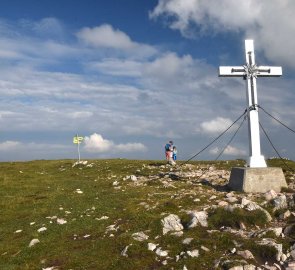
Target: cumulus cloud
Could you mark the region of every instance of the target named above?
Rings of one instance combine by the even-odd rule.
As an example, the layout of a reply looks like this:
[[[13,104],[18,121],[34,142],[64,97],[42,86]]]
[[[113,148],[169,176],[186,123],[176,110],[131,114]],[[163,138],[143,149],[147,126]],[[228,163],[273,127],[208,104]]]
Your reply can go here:
[[[113,141],[105,139],[99,134],[95,133],[89,136],[86,136],[84,140],[85,144],[84,148],[85,148],[86,151],[94,153],[116,152],[120,152],[120,153],[124,152],[145,151],[146,147],[141,143],[133,143],[119,144],[115,144]]]
[[[227,118],[219,117],[217,117],[217,118],[210,121],[202,122],[200,125],[202,131],[206,133],[216,133],[224,131],[224,130],[232,124],[232,120]]]
[[[141,44],[134,41],[124,32],[118,29],[114,29],[110,24],[104,24],[99,26],[93,27],[94,28],[85,27],[78,31],[76,35],[81,41],[89,46],[96,48],[109,48],[113,49],[126,51],[133,54],[134,56],[138,56],[147,57],[155,54],[158,51],[154,48],[146,44]]]
[[[166,18],[165,22],[174,30],[179,30],[184,37],[192,38],[197,36],[215,34],[219,32],[240,32],[244,33],[245,38],[251,38],[255,39],[256,43],[265,53],[268,58],[273,61],[279,61],[295,68],[294,60],[295,56],[294,48],[295,46],[295,40],[290,37],[290,33],[294,33],[295,29],[295,25],[293,22],[293,13],[295,8],[295,4],[294,0],[276,1],[260,0],[262,1],[251,0],[238,2],[234,0],[214,1],[216,0],[159,0],[158,4],[150,14],[150,18],[156,19],[160,17]]]
[[[104,47],[126,49],[131,49],[135,47],[136,47],[136,43],[133,42],[128,35],[127,35],[123,32],[117,29],[114,29],[111,25],[107,24],[103,24],[103,25],[92,28],[86,27],[81,30],[77,33],[77,37],[79,38],[86,43],[92,46],[97,47]]]

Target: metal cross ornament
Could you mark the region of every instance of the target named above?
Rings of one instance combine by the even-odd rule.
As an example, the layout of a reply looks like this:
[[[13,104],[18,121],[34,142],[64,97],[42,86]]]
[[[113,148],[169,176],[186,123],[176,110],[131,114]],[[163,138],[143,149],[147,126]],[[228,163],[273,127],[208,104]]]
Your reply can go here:
[[[224,77],[240,77],[244,78],[247,82],[246,86],[247,100],[248,121],[249,141],[249,154],[248,167],[267,167],[264,157],[261,153],[259,128],[258,107],[257,94],[256,79],[259,77],[278,77],[282,75],[282,67],[266,66],[257,66],[255,62],[254,45],[252,40],[245,40],[245,48],[246,64],[242,66],[219,66],[219,76]]]

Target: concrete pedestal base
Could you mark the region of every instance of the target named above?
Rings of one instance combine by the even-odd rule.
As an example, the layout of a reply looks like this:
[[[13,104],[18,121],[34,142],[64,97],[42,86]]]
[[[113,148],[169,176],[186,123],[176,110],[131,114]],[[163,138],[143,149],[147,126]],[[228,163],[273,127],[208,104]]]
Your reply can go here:
[[[277,192],[280,192],[282,187],[287,187],[287,185],[282,169],[277,167],[256,168],[244,167],[246,168],[240,167],[235,167],[237,168],[232,168],[229,183],[229,188],[236,191],[240,191],[250,193],[263,193],[268,191],[272,189]]]

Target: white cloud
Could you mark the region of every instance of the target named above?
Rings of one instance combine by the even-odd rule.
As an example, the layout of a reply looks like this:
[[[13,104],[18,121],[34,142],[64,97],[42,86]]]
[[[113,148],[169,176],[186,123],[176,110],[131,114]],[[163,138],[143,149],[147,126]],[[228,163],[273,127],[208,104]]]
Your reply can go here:
[[[124,144],[119,144],[115,146],[115,150],[118,150],[120,152],[136,152],[141,151],[139,152],[145,151],[147,150],[146,146],[144,144],[140,143],[128,143]]]
[[[52,36],[56,36],[60,37],[63,33],[64,35],[64,27],[60,20],[57,19],[53,17],[46,17],[48,18],[44,18],[39,21],[34,23],[32,29],[36,32],[41,35]]]
[[[260,0],[262,1],[250,0],[245,1],[227,0],[220,1],[210,0],[159,0],[158,4],[150,14],[151,18],[155,19],[159,17],[168,17],[167,22],[172,29],[179,30],[183,36],[191,38],[201,35],[210,35],[219,32],[243,32],[246,38],[254,38],[258,48],[262,49],[270,60],[278,62],[280,65],[284,63],[295,68],[295,64],[293,60],[295,57],[295,39],[290,38],[291,33],[295,33],[295,25],[293,22],[293,16],[295,8],[295,1],[291,0],[278,1]]]
[[[144,64],[145,63],[137,61],[131,60],[127,60],[125,59],[123,60],[115,58],[108,58],[98,62],[93,62],[88,64],[88,67],[92,68],[92,69],[100,71],[101,73],[116,76],[138,77],[142,75],[142,68]]]
[[[95,133],[91,135],[90,136],[90,137],[86,136],[84,140],[85,144],[84,148],[85,148],[86,151],[94,153],[117,152],[121,152],[119,153],[125,152],[129,152],[146,151],[146,147],[141,143],[135,143],[117,144],[117,145],[112,141],[103,138],[100,134]]]
[[[114,29],[110,24],[104,24],[99,26],[91,28],[87,27],[81,29],[76,35],[83,43],[91,47],[96,48],[101,48],[118,50],[127,54],[131,58],[142,58],[149,57],[158,53],[157,49],[149,45],[145,44],[138,43],[132,40],[127,34],[122,31],[118,29]]]
[[[35,159],[66,158],[71,158],[75,156],[75,150],[72,145],[66,144],[65,145],[58,143],[57,144],[50,141],[46,143],[32,142],[25,142],[8,140],[0,143],[0,151],[2,154],[1,160],[31,160]]]
[[[117,29],[113,29],[112,25],[107,24],[103,24],[103,25],[92,28],[86,27],[82,29],[77,33],[77,37],[87,44],[96,47],[103,47],[121,49],[131,49],[137,46],[137,44],[132,41],[128,35],[127,35],[123,32]]]
[[[93,116],[93,112],[83,111],[75,111],[77,112],[73,112],[69,113],[69,117],[74,119],[83,118],[88,118],[92,116]]]
[[[21,143],[17,141],[7,141],[0,143],[0,151],[4,151],[15,150],[21,145]]]
[[[91,135],[89,136],[91,137],[86,136],[84,140],[85,144],[85,149],[89,152],[105,152],[109,151],[113,148],[114,144],[112,141],[108,140],[103,138],[100,134],[95,133]]]
[[[193,64],[193,60],[191,56],[190,55],[186,55],[182,57],[178,57],[175,53],[168,53],[156,59],[145,67],[145,72],[150,75],[153,76],[163,77],[164,79],[169,78],[169,79],[179,75],[182,70],[191,67]]]
[[[224,130],[232,124],[232,120],[227,118],[219,117],[217,117],[217,118],[210,121],[204,122],[203,121],[200,125],[202,131],[206,133],[216,133],[224,131]]]
[[[223,153],[224,155],[233,156],[243,156],[247,155],[247,152],[245,150],[235,147],[228,145],[230,146],[227,146]],[[223,149],[219,148],[220,147],[215,147],[209,151],[211,154],[216,155],[220,153]]]

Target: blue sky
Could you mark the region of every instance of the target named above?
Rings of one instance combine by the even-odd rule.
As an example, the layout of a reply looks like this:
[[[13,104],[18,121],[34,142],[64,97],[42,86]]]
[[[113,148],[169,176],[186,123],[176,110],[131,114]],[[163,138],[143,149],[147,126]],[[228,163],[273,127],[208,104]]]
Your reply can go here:
[[[163,148],[166,141],[172,139],[178,147],[179,159],[188,159],[210,142],[237,118],[245,110],[246,102],[245,84],[241,78],[218,78],[219,65],[244,65],[244,39],[254,39],[257,64],[283,66],[283,77],[258,79],[258,101],[263,108],[295,130],[293,105],[295,100],[294,83],[295,57],[295,47],[293,15],[295,10],[295,2],[291,0],[278,1],[190,0],[125,0],[91,1],[62,0],[24,1],[0,1],[0,160],[19,160],[77,158],[77,150],[71,139],[76,133],[86,137],[81,146],[81,158],[113,158],[164,159]],[[260,112],[260,119],[280,154],[295,160],[294,134]],[[248,152],[247,125],[245,123],[222,157],[226,159],[247,158]],[[234,133],[236,125],[229,134],[202,154],[198,159],[214,159]],[[262,153],[267,157],[276,155],[262,133]]]

